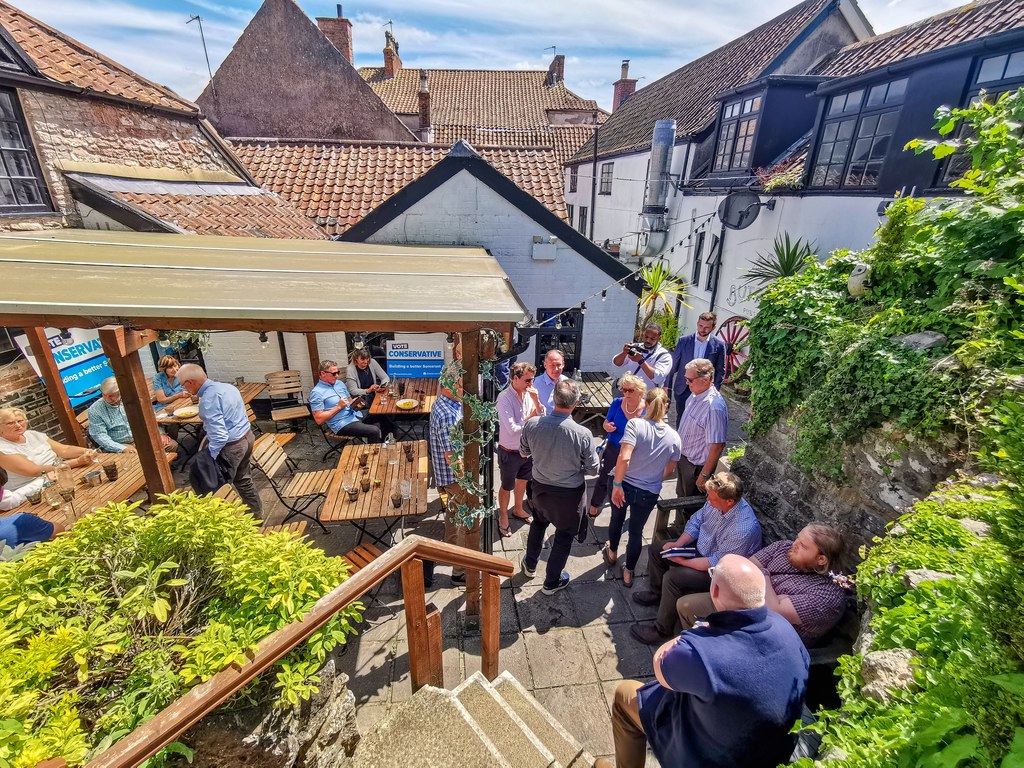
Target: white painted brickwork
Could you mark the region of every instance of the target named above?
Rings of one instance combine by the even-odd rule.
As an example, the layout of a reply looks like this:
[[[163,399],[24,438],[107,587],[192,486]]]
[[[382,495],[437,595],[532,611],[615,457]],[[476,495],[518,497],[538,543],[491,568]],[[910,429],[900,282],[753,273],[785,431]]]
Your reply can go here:
[[[376,243],[463,245],[484,247],[497,259],[530,312],[535,313],[541,307],[567,307],[610,284],[613,279],[560,241],[555,261],[537,261],[532,258],[533,236],[538,235],[547,238],[551,233],[467,172],[462,171],[372,236],[369,241]],[[584,370],[610,370],[610,359],[631,335],[636,311],[636,295],[614,288],[603,303],[599,297],[589,302],[583,326],[582,365]],[[534,353],[532,348],[519,359],[532,361]]]

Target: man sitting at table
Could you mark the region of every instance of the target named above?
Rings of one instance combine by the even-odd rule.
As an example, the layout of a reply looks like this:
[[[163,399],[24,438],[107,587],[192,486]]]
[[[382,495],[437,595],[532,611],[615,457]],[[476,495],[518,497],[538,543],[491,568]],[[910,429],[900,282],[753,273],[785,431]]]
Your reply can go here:
[[[102,451],[110,453],[136,452],[133,435],[131,431],[116,379],[110,376],[100,384],[101,398],[89,407],[89,436]],[[169,453],[176,452],[179,445],[166,435],[161,433],[161,442],[165,451]]]
[[[319,381],[310,393],[308,402],[315,422],[319,425],[326,424],[336,435],[365,438],[369,443],[378,443],[382,441],[380,428],[376,425],[363,423],[363,413],[351,407],[357,399],[351,396],[346,386],[339,377],[341,372],[337,363],[331,360],[323,360],[319,366]]]

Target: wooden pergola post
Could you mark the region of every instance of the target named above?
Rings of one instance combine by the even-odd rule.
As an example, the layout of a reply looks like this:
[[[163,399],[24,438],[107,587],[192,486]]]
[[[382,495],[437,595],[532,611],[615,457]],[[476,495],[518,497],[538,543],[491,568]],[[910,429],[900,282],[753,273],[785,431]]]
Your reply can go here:
[[[25,327],[25,331],[45,385],[49,399],[55,411],[64,436],[65,444],[85,447],[86,443],[68,397],[47,340],[45,329],[41,327]]]
[[[315,386],[319,378],[319,369],[320,357],[318,347],[317,336],[316,332],[308,332],[304,334],[306,338],[310,367],[312,374],[312,381]]]
[[[174,482],[169,463],[166,459],[155,415],[149,395],[149,387],[137,352],[158,337],[156,331],[132,331],[118,325],[99,328],[99,337],[116,378],[145,479],[150,500],[155,501],[157,494],[174,491]]]
[[[466,395],[480,396],[479,377],[480,345],[481,334],[479,328],[462,333],[462,366],[465,370],[463,377],[463,388]],[[469,569],[466,574],[466,617],[479,617],[481,609],[480,582],[480,572]],[[463,462],[464,470],[475,480],[479,477],[480,463],[479,443],[469,442],[465,447]],[[481,551],[480,522],[478,521],[467,532],[466,547],[475,551]],[[463,407],[464,434],[468,435],[473,434],[479,427],[479,423],[472,418],[471,408]],[[474,506],[480,506],[481,500],[475,497],[469,503]]]

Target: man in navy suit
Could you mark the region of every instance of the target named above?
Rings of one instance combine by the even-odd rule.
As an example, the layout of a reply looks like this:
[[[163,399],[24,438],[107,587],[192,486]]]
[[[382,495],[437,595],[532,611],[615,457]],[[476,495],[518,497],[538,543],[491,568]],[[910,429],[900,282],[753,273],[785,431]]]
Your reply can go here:
[[[695,332],[679,339],[672,354],[672,367],[666,381],[665,387],[675,400],[677,413],[681,414],[686,400],[690,394],[684,372],[686,365],[693,360],[703,358],[712,362],[715,371],[713,382],[715,388],[719,389],[724,378],[726,354],[725,344],[713,334],[718,319],[714,312],[704,312],[698,318]]]

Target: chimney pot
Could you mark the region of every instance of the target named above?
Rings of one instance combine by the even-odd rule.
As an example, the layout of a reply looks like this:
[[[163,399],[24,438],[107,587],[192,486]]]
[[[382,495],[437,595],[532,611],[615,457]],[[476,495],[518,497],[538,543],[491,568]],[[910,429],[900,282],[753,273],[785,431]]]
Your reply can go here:
[[[428,76],[426,70],[420,70],[419,89],[417,95],[418,114],[419,124],[419,140],[430,143],[433,139],[433,130],[431,124],[431,116],[430,112],[431,100],[428,83]]]
[[[620,79],[614,83],[612,111],[616,110],[632,96],[636,89],[637,80],[628,77],[629,60],[622,60]]]
[[[395,77],[402,68],[402,63],[398,53],[398,44],[394,37],[390,31],[385,32],[386,43],[383,50],[384,66],[384,76],[389,79]]]
[[[565,56],[557,53],[553,58],[549,66],[548,73],[545,80],[545,85],[552,86],[564,81],[564,70]]]
[[[350,20],[342,17],[342,6],[337,4],[337,17],[317,17],[316,22],[322,34],[339,50],[349,63],[353,63],[352,25]]]

